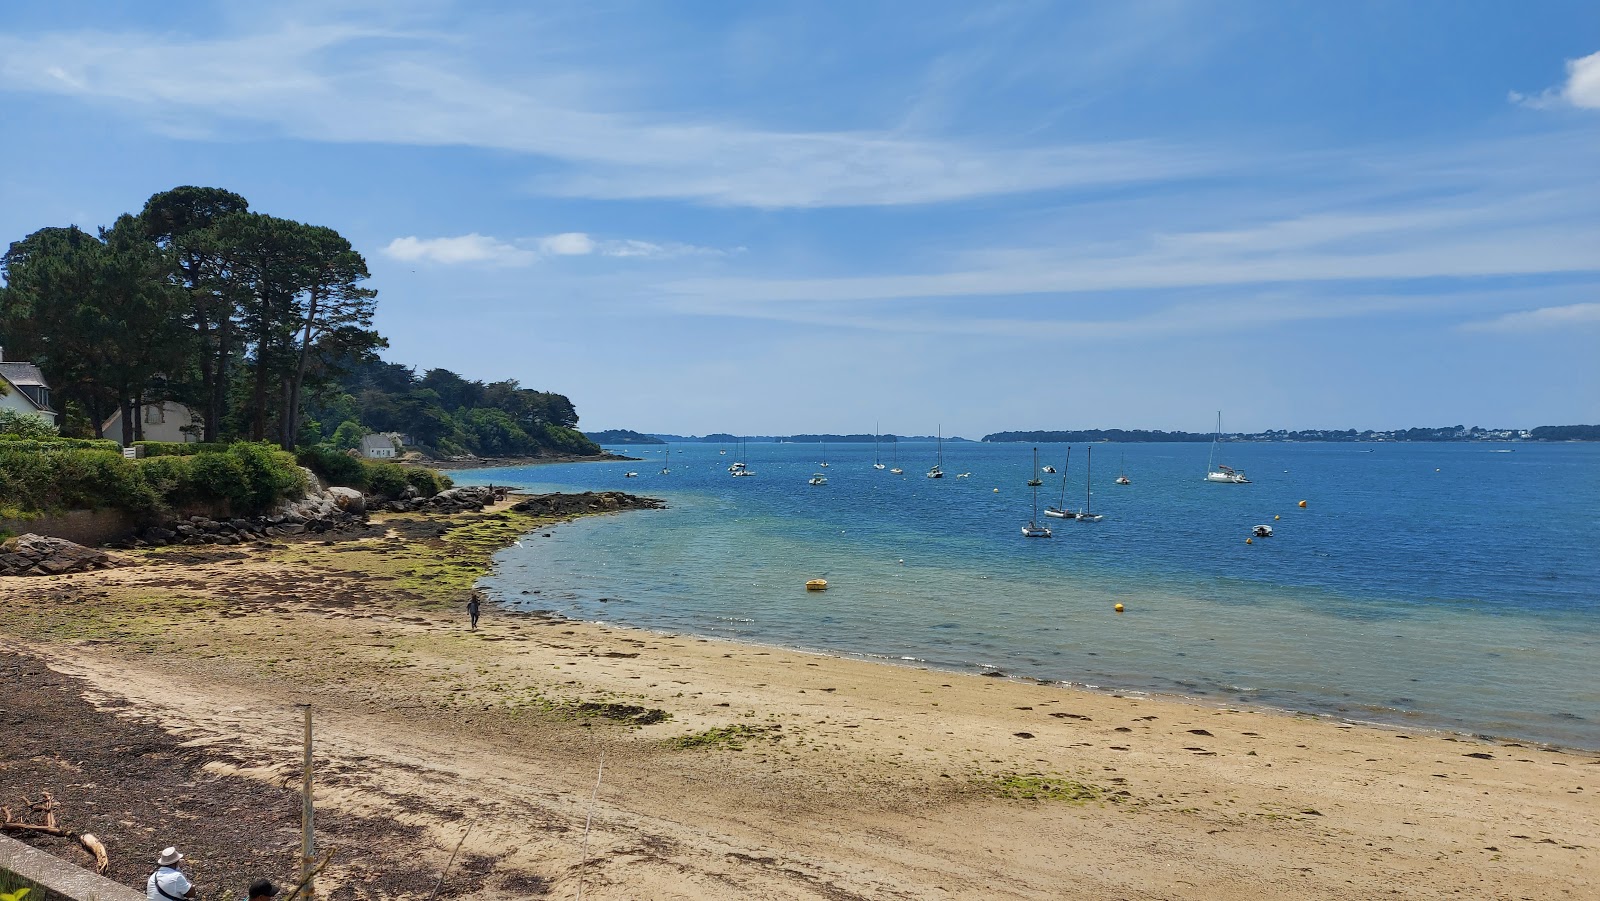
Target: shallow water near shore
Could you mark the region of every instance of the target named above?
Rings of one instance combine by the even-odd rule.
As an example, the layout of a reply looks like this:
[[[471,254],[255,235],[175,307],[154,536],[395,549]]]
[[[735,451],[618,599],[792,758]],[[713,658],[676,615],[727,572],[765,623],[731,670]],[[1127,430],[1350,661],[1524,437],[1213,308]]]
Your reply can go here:
[[[745,455],[757,476],[735,480],[715,445],[673,445],[665,476],[662,446],[619,448],[643,461],[477,470],[455,474],[458,483],[511,485],[525,490],[622,490],[665,498],[671,509],[586,519],[526,538],[501,553],[485,585],[504,602],[570,617],[968,671],[992,671],[1120,691],[1150,691],[1381,722],[1443,728],[1600,749],[1600,446],[1575,444],[1226,444],[1222,459],[1250,474],[1250,486],[1203,482],[1208,447],[1190,444],[1095,445],[1093,506],[1102,523],[1042,520],[1056,532],[1051,540],[1024,540],[1019,529],[1032,515],[1029,445],[945,444],[945,480],[924,478],[935,447],[908,443],[897,449],[904,476],[873,469],[873,445],[830,445],[824,470],[819,445],[752,445]],[[1066,506],[1083,506],[1085,446],[1077,446],[1067,475]],[[1061,499],[1061,476],[1045,474],[1039,509]],[[1062,469],[1065,446],[1040,446],[1041,461]],[[1274,525],[1275,536],[1244,543],[1257,522]],[[803,582],[822,575],[831,583],[827,592],[805,592]],[[812,472],[827,472],[828,485],[807,485]],[[885,444],[880,459],[893,466],[894,447]],[[1112,484],[1125,470],[1133,485]]]

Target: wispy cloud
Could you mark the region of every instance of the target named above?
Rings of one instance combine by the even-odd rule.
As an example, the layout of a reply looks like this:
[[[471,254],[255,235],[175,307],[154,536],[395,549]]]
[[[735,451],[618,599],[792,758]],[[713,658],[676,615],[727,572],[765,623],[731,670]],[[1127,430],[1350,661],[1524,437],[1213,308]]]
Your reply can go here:
[[[536,252],[475,233],[456,237],[422,238],[412,236],[396,238],[382,250],[387,256],[407,262],[423,262],[452,265],[474,263],[497,265],[521,265],[533,262],[539,257]]]
[[[1566,61],[1567,79],[1562,85],[1549,88],[1534,95],[1526,95],[1512,90],[1508,96],[1513,102],[1536,108],[1547,108],[1563,106],[1585,109],[1600,109],[1600,51],[1586,56]]]
[[[422,238],[409,236],[394,239],[382,250],[386,255],[402,261],[444,264],[479,264],[501,266],[528,265],[550,257],[600,256],[618,258],[661,260],[690,256],[716,256],[725,253],[718,249],[674,242],[658,243],[635,239],[597,239],[584,232],[564,232],[535,238],[504,240],[476,233],[455,237]]]
[[[1464,323],[1460,328],[1469,331],[1507,333],[1544,331],[1600,325],[1600,302],[1586,302],[1508,313],[1492,319]]]
[[[185,136],[223,135],[242,122],[310,141],[476,147],[524,154],[562,163],[565,171],[529,180],[532,190],[563,196],[615,199],[678,199],[713,205],[783,208],[920,204],[1024,192],[1146,182],[1212,171],[1221,162],[1214,154],[1144,141],[1085,142],[1039,146],[989,145],[881,130],[781,130],[707,118],[703,114],[633,113],[611,108],[570,87],[587,73],[548,68],[502,80],[474,71],[448,37],[335,24],[327,26],[290,25],[244,36],[204,38],[140,33],[79,32],[31,37],[0,36],[0,90],[58,95],[109,106],[158,130],[181,129]]]

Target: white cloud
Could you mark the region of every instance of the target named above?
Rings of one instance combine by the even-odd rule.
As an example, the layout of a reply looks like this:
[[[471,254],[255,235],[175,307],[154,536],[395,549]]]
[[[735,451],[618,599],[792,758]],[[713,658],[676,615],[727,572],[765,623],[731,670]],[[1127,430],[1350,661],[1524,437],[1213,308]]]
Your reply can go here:
[[[1460,328],[1471,331],[1511,333],[1509,332],[1533,332],[1600,324],[1600,302],[1586,302],[1510,313],[1488,320],[1465,323]]]
[[[455,237],[423,238],[408,236],[394,239],[382,250],[386,255],[402,261],[454,264],[528,265],[544,258],[596,255],[606,257],[661,260],[687,256],[711,256],[723,254],[721,250],[682,243],[657,243],[634,239],[598,240],[584,232],[566,232],[535,238],[506,241],[476,233]]]
[[[382,250],[386,255],[406,262],[427,262],[444,264],[485,263],[501,265],[517,265],[532,262],[537,254],[488,236],[472,233],[458,237],[420,238],[413,236],[396,238]]]
[[[1585,109],[1600,109],[1600,51],[1587,56],[1566,61],[1567,79],[1561,86],[1550,88],[1536,95],[1524,95],[1515,91],[1510,92],[1510,99],[1514,102],[1536,108],[1549,108],[1563,105]]]
[[[587,234],[579,232],[569,232],[552,235],[539,239],[538,246],[543,253],[562,256],[573,255],[587,255],[596,251],[596,244]]]
[[[535,191],[564,196],[613,199],[677,199],[724,206],[799,208],[919,204],[1043,190],[1137,183],[1215,170],[1218,161],[1207,153],[1133,141],[1034,146],[986,146],[883,130],[781,130],[691,116],[631,113],[608,108],[570,88],[587,73],[550,68],[503,78],[475,73],[452,38],[335,25],[323,27],[290,25],[245,36],[206,39],[137,33],[84,32],[27,37],[0,34],[0,89],[72,97],[140,118],[154,131],[180,126],[185,137],[238,132],[240,124],[257,124],[280,134],[314,141],[477,147],[525,154],[563,163],[567,170],[529,182]]]

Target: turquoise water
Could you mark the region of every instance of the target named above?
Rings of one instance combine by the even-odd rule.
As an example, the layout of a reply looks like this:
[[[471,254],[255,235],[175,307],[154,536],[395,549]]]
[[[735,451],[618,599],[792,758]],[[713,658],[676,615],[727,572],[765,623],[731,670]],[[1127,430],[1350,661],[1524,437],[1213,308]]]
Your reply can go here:
[[[1249,472],[1253,485],[1207,484],[1205,444],[1095,445],[1093,508],[1106,518],[1095,524],[1049,519],[1054,539],[1023,539],[1019,527],[1031,517],[1030,446],[945,444],[945,480],[925,479],[932,443],[899,447],[904,477],[872,469],[872,445],[830,445],[824,471],[818,445],[751,445],[747,454],[756,477],[732,479],[715,445],[675,445],[666,476],[660,447],[619,449],[644,461],[482,470],[457,474],[458,482],[508,484],[532,490],[623,490],[665,498],[671,509],[582,520],[503,551],[486,586],[508,603],[577,618],[970,671],[989,670],[1110,690],[1151,692],[1600,748],[1600,444],[1234,444],[1218,459]],[[1083,506],[1085,448],[1077,446],[1067,476],[1067,505]],[[1061,477],[1046,474],[1040,508],[1060,498]],[[1040,446],[1041,461],[1062,468],[1065,446]],[[1275,526],[1274,537],[1244,543],[1257,522]],[[831,582],[825,593],[805,593],[802,583],[822,575]],[[1112,484],[1124,465],[1132,486]],[[820,470],[830,484],[806,484]]]

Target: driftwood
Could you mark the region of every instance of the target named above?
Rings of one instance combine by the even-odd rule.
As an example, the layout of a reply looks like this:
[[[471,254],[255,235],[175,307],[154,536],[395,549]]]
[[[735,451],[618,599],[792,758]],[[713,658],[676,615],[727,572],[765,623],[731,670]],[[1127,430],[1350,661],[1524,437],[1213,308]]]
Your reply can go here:
[[[283,899],[283,901],[297,901],[306,895],[307,889],[311,883],[326,867],[337,849],[331,847],[323,856],[293,888]]]
[[[103,876],[109,868],[109,858],[105,846],[92,834],[74,832],[58,825],[56,813],[60,806],[49,792],[44,792],[39,801],[33,801],[24,796],[23,800],[29,811],[42,816],[42,822],[29,822],[17,819],[9,807],[0,808],[0,832],[33,833],[74,839],[95,858],[95,872]]]

